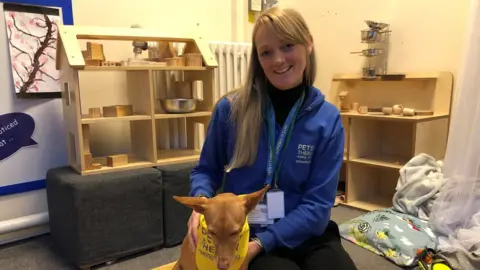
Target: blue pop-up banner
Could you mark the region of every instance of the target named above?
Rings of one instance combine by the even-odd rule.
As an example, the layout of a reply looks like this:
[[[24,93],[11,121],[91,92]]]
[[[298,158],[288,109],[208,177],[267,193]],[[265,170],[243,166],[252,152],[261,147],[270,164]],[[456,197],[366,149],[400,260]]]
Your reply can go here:
[[[35,128],[35,124],[34,120],[30,115],[23,113],[7,113],[9,114],[0,115],[0,161],[1,161],[9,157],[24,147],[35,145],[38,143],[31,138],[33,134]]]

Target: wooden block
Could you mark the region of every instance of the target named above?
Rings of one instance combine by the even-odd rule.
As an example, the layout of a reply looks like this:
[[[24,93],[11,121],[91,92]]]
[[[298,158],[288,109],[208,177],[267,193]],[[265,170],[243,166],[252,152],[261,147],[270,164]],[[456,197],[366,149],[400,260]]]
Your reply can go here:
[[[111,117],[128,116],[133,115],[133,106],[131,105],[116,105],[114,106],[109,106],[103,107],[103,117]]]
[[[89,108],[89,117],[92,118],[100,118],[101,116],[101,108]]]
[[[84,165],[86,170],[89,170],[93,168],[92,163],[92,154],[90,153],[84,153]]]
[[[101,60],[97,60],[85,59],[85,64],[88,66],[100,66],[102,65],[102,61]]]
[[[128,155],[124,154],[119,154],[117,155],[113,155],[107,156],[107,166],[114,167],[122,166],[128,164]]]
[[[93,163],[92,162],[91,167],[90,169],[92,170],[96,170],[101,169],[101,164],[99,163]]]
[[[175,58],[177,61],[177,66],[184,66],[186,65],[186,61],[184,57],[175,57]]]
[[[184,54],[183,57],[185,58],[185,62],[186,66],[202,66],[203,62],[202,55],[199,53],[187,53],[189,54]]]
[[[167,58],[171,58],[174,57],[175,53],[174,52],[175,50],[172,43],[170,42],[159,41],[158,43],[157,50],[157,61],[163,61]]]
[[[200,53],[200,51],[196,45],[194,44],[196,43],[191,42],[187,42],[183,49],[182,55],[183,54],[194,53]]]
[[[433,115],[434,113],[433,111],[429,110],[416,110],[415,113],[415,115],[424,116],[429,115]]]
[[[177,62],[176,58],[167,58],[165,59],[167,66],[177,66]]]
[[[89,125],[82,125],[83,149],[83,153],[90,153],[90,130]]]

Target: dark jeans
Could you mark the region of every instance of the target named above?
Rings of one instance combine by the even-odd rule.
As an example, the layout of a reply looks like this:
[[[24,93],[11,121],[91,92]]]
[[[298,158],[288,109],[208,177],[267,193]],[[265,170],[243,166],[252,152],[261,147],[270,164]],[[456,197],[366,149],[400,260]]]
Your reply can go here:
[[[324,234],[318,237],[312,237],[299,246],[293,249],[284,248],[280,247],[269,253],[261,253],[249,264],[249,270],[262,270],[266,269],[285,270],[319,270],[323,269],[334,270],[357,270],[356,266],[348,254],[344,249],[341,243],[338,226],[334,221],[330,221],[326,229]]]

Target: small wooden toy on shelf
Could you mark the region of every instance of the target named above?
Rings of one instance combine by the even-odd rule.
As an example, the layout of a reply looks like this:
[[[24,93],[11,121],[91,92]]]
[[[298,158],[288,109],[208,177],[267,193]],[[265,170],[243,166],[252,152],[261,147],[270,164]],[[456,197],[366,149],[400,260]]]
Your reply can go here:
[[[103,65],[102,64],[105,60],[105,56],[103,50],[103,45],[99,43],[97,43],[87,42],[87,50],[83,51],[82,52],[86,65],[99,66]]]
[[[126,154],[116,154],[118,155],[113,155],[107,156],[107,166],[112,167],[116,167],[126,165],[128,164],[128,155]]]
[[[340,105],[339,103],[340,108],[338,108],[342,111],[350,111],[350,109],[349,104],[347,96],[348,95],[348,91],[341,91],[338,96],[339,97]]]
[[[114,117],[129,116],[133,115],[133,106],[131,105],[115,105],[113,106],[104,106],[103,109],[103,117]]]
[[[102,108],[89,108],[89,112],[88,117],[91,118],[100,118],[102,116],[101,109]]]

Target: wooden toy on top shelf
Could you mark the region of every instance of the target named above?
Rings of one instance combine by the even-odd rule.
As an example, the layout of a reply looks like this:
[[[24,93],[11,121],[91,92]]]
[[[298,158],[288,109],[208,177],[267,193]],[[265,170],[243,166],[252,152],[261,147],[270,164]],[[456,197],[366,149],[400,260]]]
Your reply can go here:
[[[74,170],[83,175],[98,174],[158,166],[164,164],[175,164],[198,160],[202,145],[201,141],[208,125],[215,102],[215,69],[218,64],[206,41],[188,33],[176,32],[175,36],[164,36],[161,31],[150,29],[142,29],[60,25],[56,60],[60,75],[59,83],[62,87],[62,102],[68,153],[68,163]],[[104,40],[126,42],[139,41],[148,43],[159,42],[155,56],[149,61],[122,61],[122,66],[112,66],[103,57],[99,57],[99,62],[109,66],[92,66],[88,57],[92,51],[103,52],[102,46],[89,45],[86,52],[82,52],[78,45],[80,40]],[[203,88],[196,101],[196,110],[190,113],[176,114],[168,114],[157,101],[174,95],[167,87],[172,79],[168,76],[172,70],[184,81],[195,83],[194,89]],[[187,66],[187,58],[175,54],[171,57],[182,57],[175,60],[176,66],[167,66],[165,62],[154,62],[169,55],[170,43],[185,43],[188,49],[184,54],[197,53],[203,66]],[[84,139],[91,135],[94,148],[94,152],[99,156],[86,155]],[[118,153],[127,153],[128,163],[121,165],[109,154]],[[100,81],[90,81],[85,73],[97,73]],[[83,131],[91,125],[96,125],[94,134]],[[111,75],[122,80],[120,84],[111,79]],[[107,166],[110,158],[113,166]],[[102,73],[106,74],[106,79],[101,78]],[[135,60],[142,60],[139,56]]]
[[[101,61],[101,66],[122,66],[122,63],[119,61],[103,61],[102,63]]]
[[[348,91],[341,91],[338,96],[339,98],[339,106],[341,111],[350,111],[350,108],[347,96],[348,95]]]
[[[149,61],[158,62],[164,62],[167,58],[171,58],[175,57],[175,50],[172,43],[170,42],[162,41],[158,41],[160,42],[148,42],[148,59]]]
[[[100,118],[102,115],[101,108],[89,108],[89,112],[88,117],[91,118]]]
[[[198,48],[193,44],[191,42],[187,42],[183,49],[182,56],[185,60],[186,67],[187,66],[203,66],[202,55]]]
[[[201,54],[195,53],[190,53],[182,55],[185,59],[186,66],[202,66],[202,59]]]
[[[87,50],[83,51],[82,52],[83,57],[87,65],[97,66],[101,66],[102,64],[105,60],[105,58],[103,50],[103,45],[99,43],[97,43],[87,42]]]
[[[185,66],[185,59],[182,57],[173,57],[171,58],[165,58],[166,64],[168,66]]]

